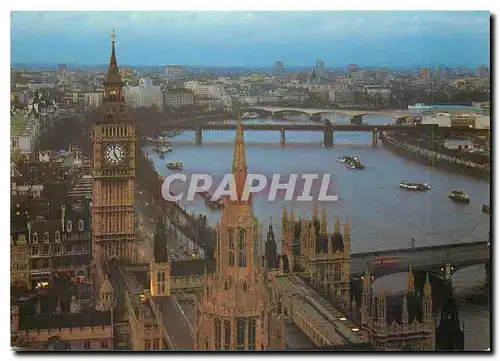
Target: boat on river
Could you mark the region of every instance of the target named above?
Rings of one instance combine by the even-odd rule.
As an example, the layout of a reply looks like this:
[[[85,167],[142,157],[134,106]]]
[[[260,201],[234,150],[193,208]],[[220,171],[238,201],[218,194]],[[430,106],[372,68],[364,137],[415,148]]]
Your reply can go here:
[[[362,163],[355,161],[348,161],[347,163],[347,167],[350,169],[361,169],[359,170],[365,169],[365,167]]]
[[[164,155],[165,153],[170,152],[173,150],[172,146],[169,144],[165,145],[157,145],[155,149],[160,155]]]
[[[482,205],[482,210],[484,213],[491,214],[491,207],[487,205]]]
[[[450,190],[448,197],[452,200],[456,202],[461,203],[469,204],[470,202],[470,200],[467,194],[464,192],[460,190],[452,190],[451,192]]]
[[[167,164],[167,168],[171,170],[183,170],[183,163],[181,162],[172,162]]]
[[[406,190],[415,191],[425,191],[430,189],[430,187],[427,183],[411,182],[406,181],[402,181],[399,183],[399,187]]]
[[[355,156],[340,156],[342,157],[337,157],[337,161],[340,163],[344,163],[355,162],[360,163],[360,161],[359,157]]]

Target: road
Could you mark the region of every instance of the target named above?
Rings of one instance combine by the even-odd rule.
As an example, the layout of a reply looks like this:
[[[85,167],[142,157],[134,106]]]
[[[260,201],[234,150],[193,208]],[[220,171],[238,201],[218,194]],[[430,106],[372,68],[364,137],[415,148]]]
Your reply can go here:
[[[144,191],[138,190],[136,193],[136,211],[138,223],[138,235],[140,239],[138,241],[138,253],[140,262],[148,263],[152,258],[154,246],[154,234],[156,230],[156,220],[153,209],[149,203],[149,198]],[[173,260],[182,260],[191,259],[194,257],[203,257],[203,251],[199,251],[198,254],[193,253],[194,247],[192,243],[188,242],[182,232],[175,229],[173,222],[172,224],[167,218],[165,226],[168,233],[169,247],[168,252]]]

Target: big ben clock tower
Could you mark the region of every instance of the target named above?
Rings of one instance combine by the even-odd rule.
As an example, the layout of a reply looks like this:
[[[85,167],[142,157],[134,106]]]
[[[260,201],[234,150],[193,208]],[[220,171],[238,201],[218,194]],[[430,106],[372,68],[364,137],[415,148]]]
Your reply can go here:
[[[136,139],[135,128],[131,116],[127,111],[124,101],[123,83],[118,69],[115,51],[115,37],[113,29],[111,56],[109,67],[104,82],[104,101],[98,110],[92,131],[93,159],[93,180],[92,245],[93,259],[107,259],[116,256],[126,264],[136,264],[136,253],[134,237],[134,201],[135,179],[135,143]]]

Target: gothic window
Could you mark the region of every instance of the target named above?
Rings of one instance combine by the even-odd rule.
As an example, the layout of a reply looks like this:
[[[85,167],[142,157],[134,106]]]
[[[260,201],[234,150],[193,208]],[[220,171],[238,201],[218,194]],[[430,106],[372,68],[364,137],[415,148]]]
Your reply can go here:
[[[49,233],[47,232],[44,233],[43,241],[44,243],[48,243],[49,241]]]
[[[334,266],[334,282],[339,282],[341,278],[340,271],[340,264],[336,263]]]
[[[255,319],[251,319],[248,323],[248,350],[255,350],[256,348],[256,323]]]
[[[165,273],[163,272],[158,272],[157,275],[157,284],[158,292],[163,294],[166,290],[165,275]]]
[[[235,245],[234,234],[233,230],[229,230],[229,265],[230,267],[234,267],[235,265]]]
[[[245,280],[243,283],[243,291],[248,291],[248,284]]]
[[[151,348],[151,341],[149,340],[145,340],[144,347],[145,350],[150,350]]]
[[[215,319],[214,325],[215,329],[215,350],[220,350],[221,348],[221,320],[219,319]]]
[[[78,222],[78,231],[83,232],[84,230],[84,220],[82,219],[81,218]]]
[[[67,221],[67,232],[72,232],[72,221],[68,220],[70,221]]]
[[[244,350],[245,348],[245,338],[246,324],[245,320],[241,319],[238,319],[237,324],[237,341],[236,350]]]
[[[246,267],[246,244],[245,240],[246,232],[245,230],[240,230],[239,232],[238,247],[238,266],[241,267]]]
[[[229,284],[228,280],[225,280],[224,283],[224,290],[228,290],[229,286]]]
[[[154,339],[153,342],[153,350],[157,350],[161,349],[159,347],[159,339]]]
[[[89,350],[90,348],[90,341],[86,340],[85,342],[84,340],[84,348],[85,350]]]
[[[224,349],[226,350],[230,350],[231,348],[231,327],[230,322],[229,320],[225,320],[224,323],[224,329],[225,336]]]
[[[60,232],[58,229],[55,233],[55,242],[60,242]]]
[[[38,244],[38,235],[36,232],[34,233],[32,239],[33,237],[33,244]]]

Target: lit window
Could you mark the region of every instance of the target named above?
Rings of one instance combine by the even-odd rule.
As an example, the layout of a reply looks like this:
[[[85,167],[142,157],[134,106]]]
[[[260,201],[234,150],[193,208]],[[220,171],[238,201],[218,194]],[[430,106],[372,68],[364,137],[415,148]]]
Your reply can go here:
[[[68,221],[67,224],[67,232],[72,232],[72,221]]]
[[[58,229],[55,233],[55,242],[60,242],[60,232]]]
[[[39,234],[35,233],[33,235],[33,244],[38,244],[38,235]]]
[[[84,220],[82,219],[81,218],[78,222],[78,231],[83,232],[84,230]]]
[[[354,332],[359,332],[359,328],[352,328],[351,330]]]

